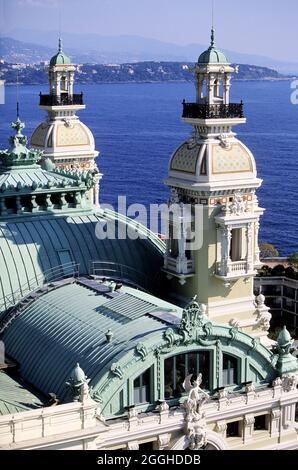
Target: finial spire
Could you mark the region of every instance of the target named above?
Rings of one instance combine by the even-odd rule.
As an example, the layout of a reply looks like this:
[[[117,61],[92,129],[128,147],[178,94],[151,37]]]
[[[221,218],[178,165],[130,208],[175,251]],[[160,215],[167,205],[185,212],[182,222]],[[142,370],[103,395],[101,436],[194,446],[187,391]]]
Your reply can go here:
[[[214,20],[214,0],[212,0],[212,19],[211,36],[211,47],[214,47],[215,43],[215,37]]]
[[[212,26],[211,33],[211,47],[214,47],[215,43],[215,31],[213,27]]]
[[[19,69],[17,69],[17,76],[16,93],[16,117],[18,121],[19,119]]]
[[[58,49],[60,54],[62,51],[62,40],[60,36],[59,38],[59,48]]]

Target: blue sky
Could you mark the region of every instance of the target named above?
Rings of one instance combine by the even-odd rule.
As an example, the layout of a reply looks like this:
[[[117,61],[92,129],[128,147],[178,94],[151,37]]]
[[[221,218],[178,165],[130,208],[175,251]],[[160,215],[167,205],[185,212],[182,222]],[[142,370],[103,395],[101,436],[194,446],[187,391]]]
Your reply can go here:
[[[9,31],[17,28],[59,30],[59,5],[61,3],[62,31],[82,33],[90,32],[105,35],[137,35],[180,44],[195,43],[208,43],[211,19],[211,0],[0,0],[0,26],[2,35],[7,35]],[[220,47],[241,52],[270,56],[277,59],[294,62],[298,60],[297,44],[298,40],[297,28],[298,8],[297,0],[215,0],[215,21],[217,42]]]

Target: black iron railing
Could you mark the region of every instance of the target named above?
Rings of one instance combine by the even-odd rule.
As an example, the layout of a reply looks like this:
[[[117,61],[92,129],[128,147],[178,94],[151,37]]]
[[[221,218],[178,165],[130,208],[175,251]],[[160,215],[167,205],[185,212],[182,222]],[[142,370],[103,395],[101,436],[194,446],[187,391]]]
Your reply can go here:
[[[198,119],[208,119],[231,118],[244,118],[243,107],[243,102],[239,103],[231,103],[227,105],[223,104],[213,104],[215,105],[192,103],[187,103],[183,100],[183,118]]]
[[[44,95],[40,93],[40,105],[43,106],[53,106],[74,105],[83,105],[83,93],[70,95],[66,94],[63,94],[59,96],[53,95]]]

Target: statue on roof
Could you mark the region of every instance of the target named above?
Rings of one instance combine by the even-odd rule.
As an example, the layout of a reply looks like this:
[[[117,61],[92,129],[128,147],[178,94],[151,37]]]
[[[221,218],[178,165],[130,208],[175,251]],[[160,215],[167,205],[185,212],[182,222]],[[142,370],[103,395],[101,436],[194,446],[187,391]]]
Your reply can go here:
[[[9,142],[10,146],[8,150],[0,152],[0,157],[2,160],[2,164],[4,168],[9,168],[22,165],[35,165],[41,158],[43,153],[40,151],[27,148],[27,137],[22,134],[22,130],[25,128],[25,125],[20,119],[18,114],[15,121],[11,123],[11,127],[15,130],[15,134],[9,138]]]
[[[205,414],[201,408],[203,404],[209,397],[208,395],[200,386],[202,382],[202,374],[200,373],[194,381],[193,378],[193,374],[188,375],[185,379],[183,386],[185,390],[188,394],[188,398],[184,401],[184,407],[186,411],[185,421],[186,420],[185,430],[190,443],[189,448],[193,450],[199,450],[207,444],[207,435]]]

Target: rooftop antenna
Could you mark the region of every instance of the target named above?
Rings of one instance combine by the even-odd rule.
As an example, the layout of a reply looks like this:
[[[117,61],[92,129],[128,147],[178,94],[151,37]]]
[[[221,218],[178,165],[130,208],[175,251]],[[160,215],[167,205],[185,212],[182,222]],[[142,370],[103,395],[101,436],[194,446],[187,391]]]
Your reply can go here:
[[[58,4],[59,12],[59,52],[62,52],[62,37],[61,39],[62,31],[62,23],[61,6],[61,0],[59,0],[59,6]]]
[[[215,42],[215,38],[214,23],[214,0],[212,0],[212,21],[211,38],[211,47],[214,47]]]
[[[16,92],[16,111],[17,119],[19,119],[19,69],[17,69],[17,75]]]

